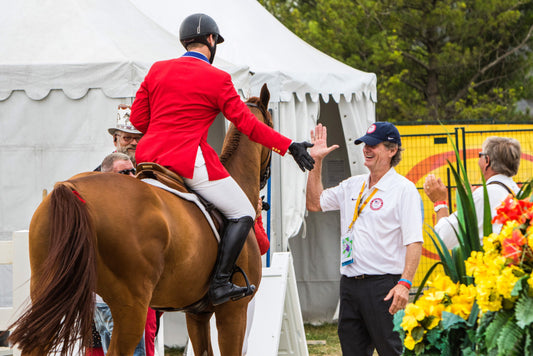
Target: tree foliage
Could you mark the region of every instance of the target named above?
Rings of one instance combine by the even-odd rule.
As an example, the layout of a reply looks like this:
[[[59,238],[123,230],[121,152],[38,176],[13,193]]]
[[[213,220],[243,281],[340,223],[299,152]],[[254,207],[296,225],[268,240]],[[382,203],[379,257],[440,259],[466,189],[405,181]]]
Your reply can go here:
[[[378,118],[382,120],[405,121],[419,121],[489,119],[500,121],[520,120],[530,116],[514,110],[518,99],[533,97],[533,81],[531,77],[533,38],[533,0],[472,0],[468,1],[430,0],[260,0],[261,4],[290,29],[307,42],[333,57],[355,68],[376,73],[378,77]]]

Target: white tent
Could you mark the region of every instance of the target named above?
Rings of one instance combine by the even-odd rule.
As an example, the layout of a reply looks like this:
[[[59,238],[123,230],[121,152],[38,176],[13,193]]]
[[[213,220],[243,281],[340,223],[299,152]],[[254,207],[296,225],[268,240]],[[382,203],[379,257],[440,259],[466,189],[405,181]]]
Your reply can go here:
[[[263,83],[267,83],[271,93],[271,106],[279,122],[278,130],[296,140],[309,140],[309,132],[314,126],[320,113],[319,98],[326,104],[332,98],[337,103],[342,117],[345,140],[348,144],[355,137],[359,137],[375,118],[376,82],[376,74],[363,72],[350,67],[317,50],[293,34],[278,21],[255,0],[199,0],[195,1],[175,0],[153,0],[149,2],[141,0],[131,0],[135,5],[163,27],[177,35],[179,30],[179,25],[186,16],[198,12],[210,14],[218,24],[225,41],[217,47],[217,53],[234,63],[249,65],[252,72],[251,87],[252,95],[257,95]],[[289,160],[283,160],[280,171],[285,173],[281,180],[283,215],[283,240],[297,234],[300,229],[304,213],[303,184],[305,177],[297,174],[297,167]],[[351,162],[360,161],[360,151],[352,143],[347,151]],[[355,164],[350,164],[350,173],[355,173],[359,170]]]
[[[64,180],[77,173],[94,169],[114,147],[106,128],[115,126],[117,105],[121,103],[130,104],[136,91],[150,66],[155,60],[177,57],[184,52],[176,37],[155,24],[126,0],[16,0],[0,0],[0,158],[0,240],[10,240],[14,231],[27,229],[32,215],[40,201],[44,189],[50,191],[56,181]],[[247,67],[230,65],[219,56],[215,64],[232,75],[236,87],[242,91],[248,91],[249,72]],[[0,307],[12,305],[11,266],[0,264]]]
[[[56,181],[63,180],[77,173],[94,169],[113,148],[112,140],[106,129],[115,125],[117,104],[122,103],[131,104],[136,91],[153,61],[180,56],[184,51],[177,38],[152,21],[126,0],[57,0],[51,1],[29,0],[0,0],[0,49],[0,155],[0,219],[0,239],[10,239],[13,231],[28,228],[30,218],[41,199],[41,190],[51,189]],[[247,91],[249,76],[248,67],[231,65],[219,57],[215,64],[232,74],[236,87]]]
[[[41,190],[51,190],[54,183],[79,172],[93,169],[113,147],[106,129],[114,125],[117,103],[130,103],[148,68],[154,61],[179,56],[183,51],[176,39],[179,24],[184,17],[195,12],[211,13],[219,25],[227,41],[218,47],[216,65],[230,73],[237,88],[246,95],[257,95],[262,84],[267,81],[272,94],[271,105],[277,130],[298,141],[309,139],[309,131],[319,119],[327,123],[332,142],[340,143],[344,151],[330,155],[330,161],[325,163],[328,182],[334,182],[338,176],[360,172],[361,152],[352,143],[374,119],[376,91],[376,76],[349,67],[312,48],[285,28],[254,0],[199,0],[187,2],[180,0],[134,1],[136,9],[129,0],[53,0],[0,0],[0,49],[0,171],[0,239],[9,239],[12,231],[27,228],[32,214],[41,199]],[[290,158],[281,159],[274,154],[272,188],[272,251],[287,251],[289,237],[306,233],[301,229],[305,213],[305,178]],[[334,261],[325,261],[333,270],[331,279],[339,279]],[[318,229],[310,227],[307,236],[312,236]],[[249,79],[248,65],[254,75]],[[321,217],[311,223],[320,225]],[[325,225],[333,220],[328,218]]]
[[[261,86],[266,82],[272,95],[270,106],[272,110],[276,129],[296,141],[309,140],[309,133],[318,120],[327,124],[330,141],[341,145],[341,150],[330,155],[324,165],[324,183],[328,186],[338,183],[340,179],[364,171],[361,149],[353,144],[354,139],[360,137],[371,123],[375,121],[376,74],[363,72],[350,67],[322,53],[300,39],[281,24],[255,0],[198,0],[194,1],[176,0],[131,0],[136,6],[164,28],[177,35],[180,23],[188,15],[199,12],[208,14],[216,21],[226,41],[217,47],[217,53],[232,62],[249,66],[253,74],[251,81],[251,94],[257,95]],[[305,318],[313,320],[324,320],[333,315],[338,295],[338,213],[314,214],[311,219],[305,217],[305,190],[306,178],[290,159],[279,159],[274,154],[272,185],[272,215],[271,244],[272,250],[282,252],[288,250],[288,239],[296,235],[307,236],[306,240],[292,239],[290,243],[299,280],[300,297]],[[323,307],[324,303],[331,305],[326,311]]]

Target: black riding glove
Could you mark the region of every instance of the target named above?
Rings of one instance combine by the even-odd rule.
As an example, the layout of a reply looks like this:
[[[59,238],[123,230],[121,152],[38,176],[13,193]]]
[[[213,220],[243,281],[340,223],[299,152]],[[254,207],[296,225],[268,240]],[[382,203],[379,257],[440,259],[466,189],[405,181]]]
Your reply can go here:
[[[306,149],[315,145],[305,141],[300,143],[294,142],[289,146],[289,150],[294,159],[302,171],[305,172],[305,169],[312,170],[314,166],[315,161],[309,154]]]

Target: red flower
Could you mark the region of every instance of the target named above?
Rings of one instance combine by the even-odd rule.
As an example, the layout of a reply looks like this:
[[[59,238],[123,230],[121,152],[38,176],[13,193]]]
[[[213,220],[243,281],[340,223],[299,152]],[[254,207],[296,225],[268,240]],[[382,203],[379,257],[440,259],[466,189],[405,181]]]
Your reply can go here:
[[[511,237],[503,239],[502,244],[502,255],[507,258],[513,260],[515,264],[519,263],[522,253],[522,247],[527,243],[527,239],[525,237],[519,229],[514,229]]]
[[[513,221],[517,221],[521,223],[525,222],[533,217],[533,202],[526,200],[519,200],[515,199],[511,194],[496,208],[496,215],[493,219],[492,223],[498,223],[503,224],[509,220]]]

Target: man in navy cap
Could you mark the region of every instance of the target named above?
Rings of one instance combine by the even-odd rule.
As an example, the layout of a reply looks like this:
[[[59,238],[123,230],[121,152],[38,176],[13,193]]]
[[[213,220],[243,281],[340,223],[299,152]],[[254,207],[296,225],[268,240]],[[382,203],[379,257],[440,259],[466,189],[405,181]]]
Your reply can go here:
[[[326,211],[339,210],[341,227],[340,286],[340,304],[338,332],[343,355],[372,355],[375,348],[381,356],[402,354],[402,345],[399,335],[393,331],[393,315],[406,306],[413,279],[420,260],[423,238],[420,196],[414,184],[396,172],[394,168],[401,160],[401,139],[397,128],[389,122],[376,122],[369,127],[365,135],[354,141],[356,145],[363,143],[364,164],[370,173],[348,178],[336,186],[324,190],[321,179],[322,160],[338,145],[327,146],[327,128],[319,124],[311,134],[311,141],[315,146],[309,150],[316,163],[308,178],[306,198],[308,211]]]

